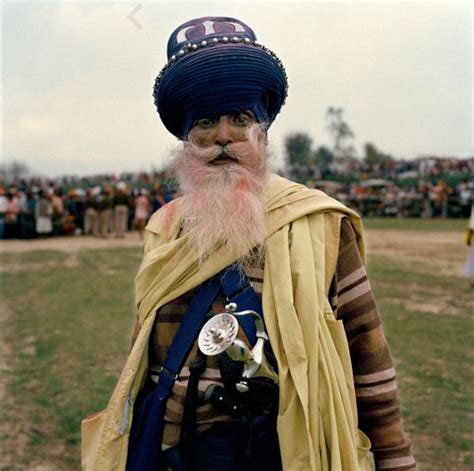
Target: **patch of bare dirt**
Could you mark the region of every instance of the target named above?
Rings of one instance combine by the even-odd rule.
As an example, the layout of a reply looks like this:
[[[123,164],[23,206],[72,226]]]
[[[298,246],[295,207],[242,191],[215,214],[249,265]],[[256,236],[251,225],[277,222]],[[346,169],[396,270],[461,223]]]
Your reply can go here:
[[[83,249],[103,249],[119,247],[141,247],[143,243],[138,234],[134,232],[128,232],[124,238],[97,238],[90,236],[72,236],[54,237],[42,239],[26,240],[4,240],[0,242],[0,252],[23,252],[35,250],[56,250],[69,253],[73,253]]]
[[[463,268],[467,255],[467,246],[463,243],[462,234],[456,232],[436,231],[431,232],[425,231],[373,230],[365,230],[368,255],[380,255],[400,261],[411,262],[420,262],[433,267],[439,273],[451,276],[462,276]]]

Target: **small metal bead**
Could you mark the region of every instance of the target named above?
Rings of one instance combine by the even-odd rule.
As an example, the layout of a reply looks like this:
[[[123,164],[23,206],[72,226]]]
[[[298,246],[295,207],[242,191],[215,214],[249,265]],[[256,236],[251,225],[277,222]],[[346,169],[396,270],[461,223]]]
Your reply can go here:
[[[191,48],[191,43],[187,42],[189,43],[186,43],[185,47],[187,48]]]
[[[172,62],[176,61],[177,57],[176,59],[176,55],[172,55],[170,59]]]
[[[247,44],[251,43],[251,40],[248,38],[244,38],[244,42]]]
[[[228,42],[229,38],[225,36],[222,38],[222,40],[224,43]]]
[[[218,43],[219,41],[219,39],[217,38],[213,38],[212,41],[214,43]]]
[[[181,49],[178,53],[179,56],[183,56],[185,53],[185,51]]]
[[[237,43],[238,41],[239,43],[239,38],[238,37],[234,37],[233,36],[232,41]]]
[[[206,47],[208,43],[207,42],[207,41],[203,40],[201,43],[201,46],[205,47],[205,45]]]
[[[192,46],[192,50],[197,50],[198,49],[198,45],[194,44]]]

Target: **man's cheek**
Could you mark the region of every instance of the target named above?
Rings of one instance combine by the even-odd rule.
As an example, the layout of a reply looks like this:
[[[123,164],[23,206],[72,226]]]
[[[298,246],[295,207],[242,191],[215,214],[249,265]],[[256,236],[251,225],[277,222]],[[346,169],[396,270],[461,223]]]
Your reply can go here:
[[[197,135],[189,136],[189,141],[193,144],[197,146],[197,147],[204,148],[209,146],[209,144],[207,141],[206,137],[198,134]]]

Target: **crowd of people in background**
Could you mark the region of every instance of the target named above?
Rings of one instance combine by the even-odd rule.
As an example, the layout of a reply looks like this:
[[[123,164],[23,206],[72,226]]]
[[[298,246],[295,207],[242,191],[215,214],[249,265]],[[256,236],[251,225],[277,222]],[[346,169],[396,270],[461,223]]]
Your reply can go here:
[[[357,183],[346,184],[330,181],[306,181],[307,186],[321,189],[366,217],[394,217],[405,218],[410,217],[433,218],[440,217],[469,218],[474,191],[474,182],[466,179],[453,186],[448,185],[444,179],[437,179],[435,183],[421,178],[417,184],[404,187],[398,186],[391,181],[379,179],[371,179]]]
[[[121,179],[107,175],[84,178],[62,178],[53,180],[40,178],[24,179],[0,187],[0,239],[9,239],[16,238],[29,239],[40,237],[66,235],[90,235],[100,238],[118,237],[123,238],[128,230],[136,229],[141,237],[150,215],[171,200],[174,196],[174,188],[165,186],[163,177],[153,179],[148,174],[127,174]]]
[[[165,173],[147,172],[114,175],[97,175],[86,177],[64,177],[52,179],[36,177],[25,179],[16,178],[0,181],[0,239],[25,239],[64,235],[90,235],[101,238],[115,237],[123,238],[128,230],[136,230],[141,238],[150,215],[177,196],[177,191],[174,181],[167,178]],[[474,159],[421,159],[409,161],[391,161],[370,166],[359,161],[336,159],[327,169],[314,165],[288,165],[283,175],[312,187],[321,189],[357,211],[363,216],[392,217],[422,217],[426,218],[469,217],[474,193]]]
[[[474,192],[474,159],[436,158],[422,158],[413,160],[392,160],[370,164],[354,159],[335,159],[329,166],[304,165],[293,165],[286,168],[290,178],[313,188],[319,188],[357,211],[363,216],[390,217],[421,217],[425,218],[440,217],[469,218]]]

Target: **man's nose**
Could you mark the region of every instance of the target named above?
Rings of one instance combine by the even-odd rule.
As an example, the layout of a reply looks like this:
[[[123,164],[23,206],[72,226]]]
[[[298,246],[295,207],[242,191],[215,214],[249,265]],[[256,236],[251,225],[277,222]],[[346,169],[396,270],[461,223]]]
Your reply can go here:
[[[231,124],[226,116],[221,116],[216,126],[215,144],[223,146],[233,143],[234,141],[232,134]]]

